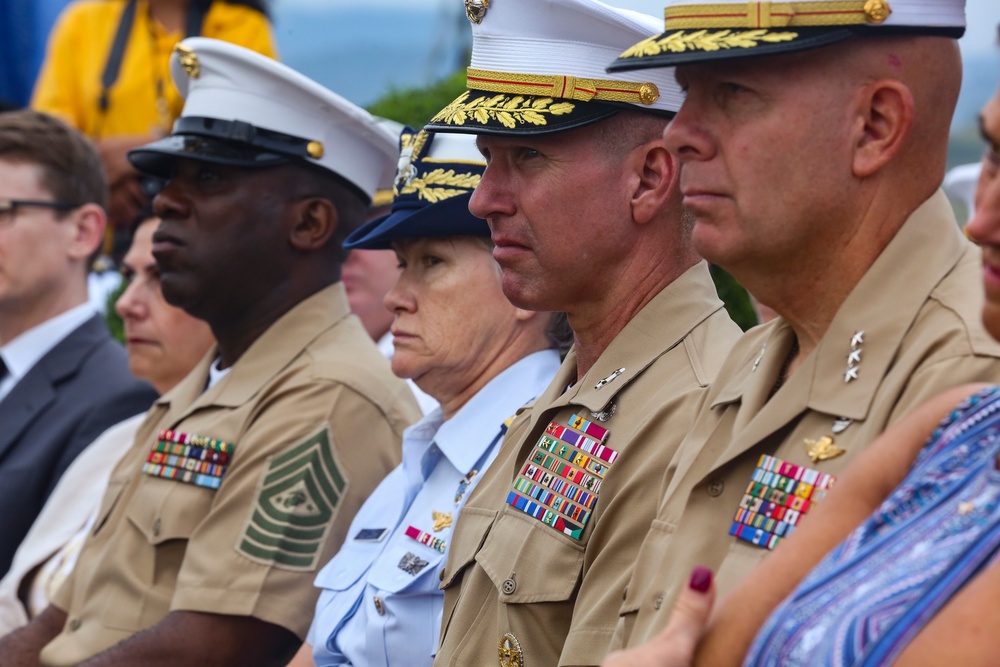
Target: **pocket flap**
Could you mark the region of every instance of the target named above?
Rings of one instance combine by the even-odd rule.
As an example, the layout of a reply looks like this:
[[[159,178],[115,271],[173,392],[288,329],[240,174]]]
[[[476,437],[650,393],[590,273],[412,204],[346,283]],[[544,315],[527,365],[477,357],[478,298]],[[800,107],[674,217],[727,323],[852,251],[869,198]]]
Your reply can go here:
[[[150,544],[158,544],[175,539],[188,539],[209,512],[215,494],[214,490],[174,481],[155,479],[143,480],[138,483],[150,486],[134,494],[126,510],[126,515],[130,522],[142,533]]]
[[[462,510],[453,532],[447,560],[441,574],[441,588],[448,588],[463,571],[475,561],[477,553],[483,544],[497,515],[496,510],[488,510],[476,507],[465,506]]]
[[[578,586],[584,561],[584,547],[553,529],[529,517],[503,512],[492,529],[486,542],[476,558],[498,589],[501,602],[510,604],[561,601],[570,599]]]

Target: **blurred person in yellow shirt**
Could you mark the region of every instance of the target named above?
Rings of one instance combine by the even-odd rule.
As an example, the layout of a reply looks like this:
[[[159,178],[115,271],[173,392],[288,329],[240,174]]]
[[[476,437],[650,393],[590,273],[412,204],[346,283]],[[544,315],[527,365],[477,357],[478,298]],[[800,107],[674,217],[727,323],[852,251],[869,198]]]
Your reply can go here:
[[[198,34],[231,42],[275,58],[276,52],[265,0],[75,0],[62,12],[50,36],[45,59],[34,90],[31,107],[58,116],[96,142],[111,185],[110,217],[116,228],[128,227],[156,189],[153,183],[143,183],[125,157],[128,150],[168,134],[184,103],[170,80],[169,59],[175,45],[186,36]]]

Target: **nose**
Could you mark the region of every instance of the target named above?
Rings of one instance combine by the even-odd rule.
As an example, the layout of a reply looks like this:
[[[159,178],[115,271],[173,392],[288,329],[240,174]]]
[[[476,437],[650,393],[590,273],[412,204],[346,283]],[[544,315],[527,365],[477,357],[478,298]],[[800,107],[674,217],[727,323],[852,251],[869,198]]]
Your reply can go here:
[[[682,161],[711,159],[715,152],[714,144],[711,138],[702,125],[703,113],[697,109],[697,101],[689,90],[688,96],[678,112],[664,130],[664,141],[669,151]]]
[[[148,315],[148,307],[142,295],[141,279],[135,278],[127,287],[115,303],[115,310],[126,321],[132,320],[133,321],[140,320]]]
[[[153,201],[153,209],[156,216],[165,219],[171,218],[175,219],[180,218],[184,218],[188,216],[189,210],[186,204],[186,199],[182,196],[180,187],[177,179],[170,179],[163,187],[155,197]]]
[[[405,312],[414,312],[417,306],[415,297],[410,285],[407,271],[405,268],[400,274],[396,282],[389,290],[386,294],[383,300],[384,306],[390,311],[396,315]]]
[[[489,220],[499,217],[510,216],[516,211],[516,207],[507,187],[507,178],[503,173],[498,163],[494,160],[486,169],[471,197],[469,204],[469,211],[476,217]]]
[[[977,185],[975,199],[975,214],[966,227],[966,232],[971,239],[981,245],[1000,245],[1000,173],[984,160]]]

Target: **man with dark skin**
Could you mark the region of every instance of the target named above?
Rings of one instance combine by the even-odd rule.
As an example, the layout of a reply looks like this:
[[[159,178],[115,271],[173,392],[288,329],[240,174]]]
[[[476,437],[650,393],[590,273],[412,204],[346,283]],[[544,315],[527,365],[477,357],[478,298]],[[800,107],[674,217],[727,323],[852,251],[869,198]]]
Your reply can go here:
[[[379,176],[394,160],[395,138],[377,129],[366,113],[285,67],[239,47],[201,38],[183,41],[174,57],[173,76],[188,102],[173,135],[130,155],[137,168],[169,179],[154,205],[162,221],[152,240],[166,300],[208,322],[219,344],[180,385],[154,405],[128,453],[114,471],[96,523],[72,574],[46,611],[24,628],[0,641],[2,667],[77,665],[285,665],[308,630],[317,591],[311,586],[316,568],[334,554],[361,502],[398,460],[401,430],[420,416],[408,388],[396,378],[349,308],[339,281],[343,238],[362,222]],[[254,96],[258,104],[248,105],[242,95]]]

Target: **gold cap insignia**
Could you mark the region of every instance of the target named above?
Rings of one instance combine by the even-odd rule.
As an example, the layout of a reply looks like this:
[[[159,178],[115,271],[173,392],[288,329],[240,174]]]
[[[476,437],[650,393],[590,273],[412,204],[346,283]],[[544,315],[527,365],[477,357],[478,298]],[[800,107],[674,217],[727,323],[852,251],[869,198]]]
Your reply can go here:
[[[196,53],[188,47],[182,44],[176,44],[175,51],[179,57],[179,63],[187,76],[192,79],[197,79],[200,74],[200,64]]]
[[[415,134],[405,133],[401,135],[401,151],[398,159],[396,175],[394,183],[394,193],[397,195],[416,178],[418,169],[413,163],[420,159],[421,152],[427,143],[429,136],[424,129]]]
[[[868,22],[878,24],[884,22],[891,13],[891,9],[885,0],[867,0],[864,6],[865,15]]]
[[[490,0],[465,0],[465,5],[467,17],[472,23],[479,24],[481,23],[489,7]]]
[[[322,143],[317,141],[310,141],[307,146],[306,149],[309,156],[315,159],[319,159],[323,157],[325,153],[324,147]]]
[[[838,457],[847,451],[835,445],[832,437],[828,436],[824,436],[816,440],[806,439],[805,443],[809,457],[814,463]]]
[[[506,633],[501,639],[498,650],[500,667],[523,667],[524,663],[520,645],[515,636],[511,633]]]

